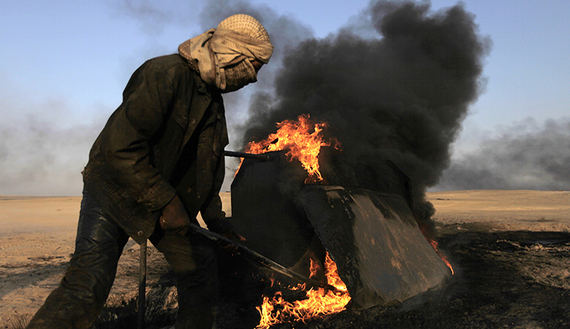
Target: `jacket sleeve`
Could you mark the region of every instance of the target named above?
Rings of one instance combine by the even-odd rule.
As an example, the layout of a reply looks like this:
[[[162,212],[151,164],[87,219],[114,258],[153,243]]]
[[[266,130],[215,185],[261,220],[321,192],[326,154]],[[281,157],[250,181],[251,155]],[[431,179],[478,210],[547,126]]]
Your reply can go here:
[[[149,61],[142,65],[132,76],[123,94],[123,102],[109,120],[105,129],[105,133],[101,135],[101,153],[115,174],[113,179],[119,180],[119,185],[124,187],[124,193],[131,193],[136,201],[146,206],[149,211],[155,211],[164,207],[175,195],[175,190],[158,171],[152,164],[152,156],[149,142],[161,127],[169,110],[173,98],[175,94],[173,79],[173,75],[160,65]]]
[[[222,209],[222,203],[219,194],[224,179],[225,171],[225,165],[224,158],[222,155],[218,162],[218,168],[214,178],[214,185],[208,197],[201,210],[202,218],[210,230],[219,233],[224,233],[234,228],[232,224],[226,219],[226,214]]]

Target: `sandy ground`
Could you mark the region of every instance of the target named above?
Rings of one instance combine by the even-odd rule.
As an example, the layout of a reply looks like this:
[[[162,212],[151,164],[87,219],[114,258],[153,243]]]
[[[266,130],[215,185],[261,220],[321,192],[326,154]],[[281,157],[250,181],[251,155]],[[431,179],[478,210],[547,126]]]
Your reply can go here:
[[[436,208],[434,219],[439,226],[442,233],[465,230],[492,231],[515,231],[526,230],[538,232],[570,232],[570,192],[564,191],[496,190],[473,190],[471,191],[435,192],[427,194],[427,198]]]
[[[390,327],[445,328],[444,322],[451,316],[457,316],[458,327],[471,328],[552,328],[570,326],[570,308],[550,310],[543,301],[533,311],[539,315],[528,317],[532,312],[519,305],[530,305],[524,298],[550,298],[558,304],[570,304],[570,238],[570,192],[558,191],[522,191],[478,190],[428,193],[428,199],[436,208],[435,220],[440,233],[440,246],[449,253],[452,262],[459,272],[455,283],[437,293],[409,301],[395,308],[380,308],[364,314],[345,312],[332,320],[306,327],[315,328],[377,328]],[[43,303],[48,294],[57,286],[72,254],[81,197],[40,198],[30,197],[0,196],[0,321],[3,329],[21,326]],[[131,299],[136,295],[139,251],[137,244],[129,242],[121,259],[117,276],[108,304]],[[151,246],[149,260],[148,290],[160,285],[168,266]],[[496,268],[502,285],[485,292],[490,280],[496,280],[488,270]],[[163,290],[165,305],[173,306],[172,290]],[[446,310],[434,310],[426,298],[445,304]],[[518,285],[530,286],[516,300],[508,297],[522,287]],[[486,299],[488,303],[479,307],[473,306],[473,299]],[[224,207],[229,209],[229,195],[223,193]],[[434,318],[434,312],[442,315],[442,319]],[[370,324],[385,323],[387,326]]]
[[[9,197],[0,197],[0,318],[5,324],[15,315],[27,315],[40,307],[46,297],[57,285],[73,250],[77,219],[79,211],[80,198],[49,198]]]

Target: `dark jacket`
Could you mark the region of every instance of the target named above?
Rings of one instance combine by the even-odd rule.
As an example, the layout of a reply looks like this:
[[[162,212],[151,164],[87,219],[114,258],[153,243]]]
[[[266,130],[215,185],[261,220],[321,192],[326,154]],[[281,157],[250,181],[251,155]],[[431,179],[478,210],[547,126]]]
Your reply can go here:
[[[223,151],[228,142],[223,101],[219,91],[210,89],[180,55],[174,54],[149,60],[135,71],[124,90],[122,103],[112,115],[92,147],[87,165],[83,173],[85,189],[95,198],[100,205],[134,240],[140,243],[151,235],[163,208],[178,193],[192,219],[200,212],[209,228],[219,232],[229,229],[218,193],[222,185],[225,169]]]

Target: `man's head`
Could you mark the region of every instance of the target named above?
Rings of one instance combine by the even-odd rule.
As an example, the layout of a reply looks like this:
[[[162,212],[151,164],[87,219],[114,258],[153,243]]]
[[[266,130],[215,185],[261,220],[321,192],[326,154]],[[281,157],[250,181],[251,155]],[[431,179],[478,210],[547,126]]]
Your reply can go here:
[[[235,91],[250,83],[257,81],[257,73],[263,64],[268,62],[273,52],[273,48],[268,34],[264,27],[254,18],[248,15],[240,14],[228,17],[221,22],[216,29],[212,29],[199,36],[189,40],[179,46],[179,53],[197,67],[203,80],[225,92]]]

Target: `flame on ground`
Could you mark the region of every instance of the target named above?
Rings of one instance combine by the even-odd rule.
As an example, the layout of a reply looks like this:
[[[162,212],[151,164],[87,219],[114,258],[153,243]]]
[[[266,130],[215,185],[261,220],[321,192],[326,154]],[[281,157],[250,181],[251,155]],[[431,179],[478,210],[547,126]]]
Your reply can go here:
[[[329,125],[324,122],[317,123],[310,119],[310,115],[304,114],[298,117],[298,120],[287,120],[277,123],[277,132],[269,135],[267,139],[259,142],[249,142],[244,150],[249,153],[257,154],[274,151],[287,150],[286,156],[289,162],[295,159],[299,160],[304,168],[308,173],[308,177],[304,183],[316,183],[321,182],[323,178],[319,170],[318,156],[322,146],[332,146],[338,150],[341,144],[333,137],[327,142],[322,132]]]
[[[306,290],[307,299],[291,302],[284,300],[281,292],[276,293],[272,298],[264,296],[262,305],[257,308],[261,316],[260,322],[256,328],[261,329],[267,329],[274,325],[282,323],[305,322],[322,317],[329,314],[337,313],[343,311],[350,300],[351,299],[346,286],[340,278],[336,264],[327,253],[325,261],[325,274],[328,284],[335,287],[337,291],[326,290],[322,288]],[[311,260],[311,277],[316,273],[318,265]],[[305,290],[305,285],[301,284],[291,290]]]
[[[441,259],[443,260],[450,270],[452,275],[455,275],[454,270],[452,266],[445,255],[438,249],[438,242],[434,240],[430,239],[427,239],[428,241]]]
[[[424,237],[427,241],[432,247],[436,253],[442,260],[447,266],[450,270],[452,275],[456,274],[455,273],[453,268],[451,264],[448,260],[446,256],[439,250],[439,245],[437,241],[433,238],[432,239],[432,235],[427,233],[428,232],[429,232],[426,228],[420,225],[420,229]]]

